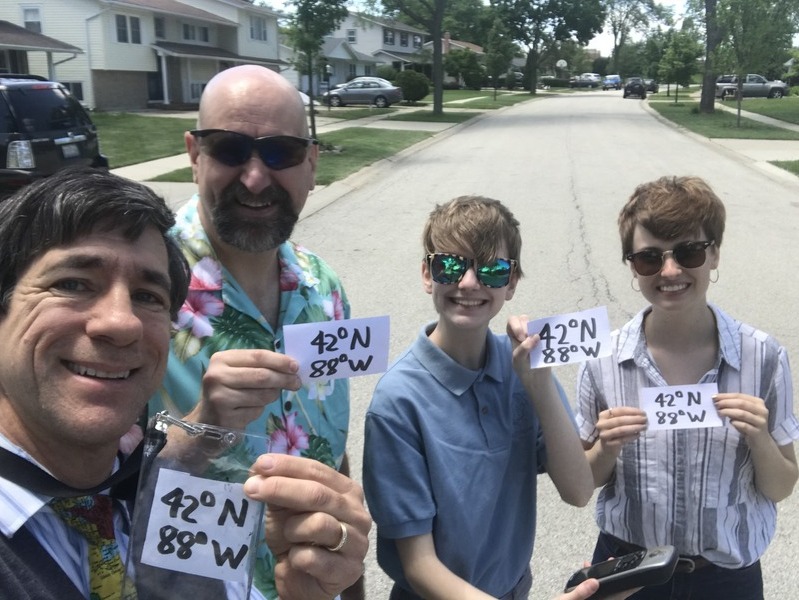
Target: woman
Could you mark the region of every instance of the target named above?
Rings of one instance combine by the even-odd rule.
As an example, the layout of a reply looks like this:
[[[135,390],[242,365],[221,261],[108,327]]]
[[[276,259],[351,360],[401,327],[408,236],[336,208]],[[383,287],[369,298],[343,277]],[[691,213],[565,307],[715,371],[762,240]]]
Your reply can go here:
[[[578,379],[578,424],[597,487],[602,487],[597,503],[596,519],[601,530],[593,562],[642,548],[668,544],[676,546],[682,558],[677,572],[668,583],[643,589],[631,599],[711,598],[762,600],[763,588],[759,559],[774,535],[777,502],[791,494],[798,475],[793,441],[799,438],[799,423],[792,413],[793,395],[787,352],[771,336],[737,321],[706,300],[709,284],[717,280],[725,216],[723,203],[702,179],[694,177],[665,177],[637,187],[618,218],[623,260],[629,262],[634,284],[650,305],[613,335],[613,356],[585,363]],[[723,426],[650,431],[638,398],[642,388],[701,384],[718,384],[713,401]]]

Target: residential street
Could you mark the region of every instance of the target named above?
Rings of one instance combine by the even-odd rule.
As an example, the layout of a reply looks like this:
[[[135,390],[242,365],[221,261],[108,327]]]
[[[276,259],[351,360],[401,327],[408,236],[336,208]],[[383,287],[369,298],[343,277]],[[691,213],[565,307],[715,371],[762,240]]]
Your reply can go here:
[[[637,184],[667,174],[694,174],[706,178],[725,202],[728,216],[718,283],[711,285],[710,298],[731,314],[778,337],[799,364],[799,325],[790,312],[797,304],[799,256],[795,247],[799,201],[799,180],[715,143],[681,132],[660,121],[637,100],[622,100],[619,94],[597,93],[546,98],[490,114],[469,125],[452,129],[400,155],[312,195],[294,237],[329,261],[344,279],[355,317],[391,315],[391,359],[411,343],[422,323],[434,319],[432,303],[420,286],[421,230],[427,214],[435,204],[462,194],[484,194],[506,202],[521,221],[524,240],[522,261],[526,274],[513,300],[494,322],[494,330],[503,330],[506,317],[513,313],[544,316],[607,305],[613,327],[619,327],[644,305],[641,296],[630,289],[631,272],[622,262],[616,224],[617,212]],[[568,577],[591,553],[597,530],[593,520],[593,503],[583,510],[567,507],[559,500],[546,476],[540,478],[537,544],[533,563],[535,578],[532,598],[546,600],[559,592]],[[799,579],[793,564],[799,530],[799,492],[779,505],[778,534],[764,560],[767,599],[794,598]],[[360,473],[363,418],[376,377],[353,379],[350,455],[354,474]],[[373,549],[368,561],[368,599],[387,600],[390,583],[377,567]],[[573,399],[576,367],[562,367],[556,373]]]

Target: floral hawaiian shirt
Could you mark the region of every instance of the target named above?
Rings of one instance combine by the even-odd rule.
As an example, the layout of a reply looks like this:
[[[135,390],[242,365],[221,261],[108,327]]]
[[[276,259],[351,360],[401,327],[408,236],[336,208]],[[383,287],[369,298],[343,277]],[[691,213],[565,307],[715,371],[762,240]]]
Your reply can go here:
[[[278,328],[274,330],[217,258],[200,221],[198,210],[199,199],[196,195],[178,211],[172,232],[187,258],[192,274],[187,298],[180,310],[171,345],[167,373],[162,387],[150,403],[150,414],[166,409],[173,416],[182,417],[194,407],[201,395],[201,381],[213,353],[221,350],[255,348],[281,351],[284,346],[283,326],[287,325],[345,319],[350,317],[350,308],[339,278],[324,261],[306,249],[291,242],[283,243],[279,249],[281,297]],[[345,451],[349,416],[349,387],[346,378],[306,386],[297,391],[283,390],[280,401],[267,406],[259,418],[248,425],[247,432],[255,435],[247,437],[251,459],[267,451],[313,458],[337,469],[340,465]],[[264,545],[256,568],[255,585],[269,599],[278,597],[274,588],[273,561]]]

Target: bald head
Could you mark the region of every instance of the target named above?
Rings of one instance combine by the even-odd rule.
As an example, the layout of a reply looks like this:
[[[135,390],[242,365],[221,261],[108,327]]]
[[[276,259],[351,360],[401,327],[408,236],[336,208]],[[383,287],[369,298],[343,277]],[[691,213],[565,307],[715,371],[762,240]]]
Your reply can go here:
[[[298,92],[291,83],[278,73],[270,69],[255,65],[243,65],[225,70],[214,76],[207,84],[202,95],[199,110],[198,129],[221,128],[220,123],[226,123],[225,127],[241,131],[245,131],[264,123],[281,123],[284,129],[283,134],[307,137],[308,128],[304,105]],[[230,127],[239,123],[242,128]]]

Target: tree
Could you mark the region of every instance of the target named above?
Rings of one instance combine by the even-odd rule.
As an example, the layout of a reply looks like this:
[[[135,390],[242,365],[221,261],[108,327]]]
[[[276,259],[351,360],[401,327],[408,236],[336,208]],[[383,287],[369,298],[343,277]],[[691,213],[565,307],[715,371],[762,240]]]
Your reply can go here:
[[[382,5],[384,14],[391,17],[397,18],[401,15],[404,22],[418,27],[428,32],[432,39],[433,52],[432,59],[433,99],[433,114],[438,115],[443,114],[443,58],[442,49],[443,19],[450,0],[368,0],[367,4],[375,9],[378,4]]]
[[[618,71],[625,71],[625,66],[619,61],[621,51],[628,42],[630,34],[635,31],[642,32],[647,30],[653,21],[667,20],[671,17],[667,9],[651,0],[607,0],[606,4],[607,14],[606,22],[613,38],[613,50],[614,68]]]
[[[698,70],[697,59],[703,54],[703,47],[691,32],[683,31],[678,32],[671,30],[667,36],[668,40],[665,51],[659,65],[658,71],[660,78],[668,83],[675,82],[675,104],[678,100],[679,86],[686,86],[690,83],[693,76]]]
[[[488,43],[488,35],[493,22],[493,11],[480,0],[448,0],[448,5],[442,25],[443,31],[448,31],[453,39],[467,41],[485,47]]]
[[[510,38],[507,29],[504,25],[501,20],[496,18],[488,35],[487,44],[485,48],[485,64],[487,73],[490,77],[494,88],[494,98],[496,99],[499,80],[500,76],[508,71],[517,48]]]
[[[462,79],[466,87],[472,89],[480,89],[483,76],[483,68],[476,53],[466,49],[454,49],[447,53],[444,58],[444,69],[447,74],[460,80]]]
[[[323,42],[325,36],[337,28],[340,23],[345,19],[348,13],[346,6],[348,0],[288,0],[288,5],[294,8],[290,18],[291,26],[291,39],[294,49],[301,53],[309,76],[309,87],[308,94],[310,98],[311,135],[316,138],[315,112],[313,106],[313,81],[314,65],[318,64],[318,60]]]
[[[799,0],[717,0],[717,17],[719,24],[727,35],[725,42],[729,47],[738,81],[738,126],[740,121],[743,79],[748,72],[764,71],[774,55],[791,47],[792,36],[799,23]]]
[[[545,59],[550,49],[560,42],[572,39],[585,44],[601,31],[605,16],[603,0],[491,0],[491,4],[498,12],[499,16],[507,26],[511,36],[527,48],[526,80],[531,93],[535,94],[540,62]]]

